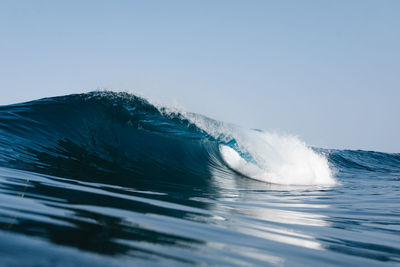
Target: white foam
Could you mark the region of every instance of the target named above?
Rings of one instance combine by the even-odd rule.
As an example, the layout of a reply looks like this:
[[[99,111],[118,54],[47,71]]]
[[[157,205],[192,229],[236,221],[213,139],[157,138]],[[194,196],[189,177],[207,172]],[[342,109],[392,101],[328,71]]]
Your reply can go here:
[[[218,122],[193,114],[185,114],[189,119],[199,127],[217,139],[228,141],[232,139],[236,140],[239,150],[243,153],[247,153],[254,161],[254,163],[246,160],[234,149],[225,145],[220,145],[220,151],[225,162],[234,170],[248,177],[262,181],[278,184],[291,185],[332,185],[336,183],[331,169],[325,156],[318,153],[294,136],[280,134],[253,130],[246,130],[234,125]]]
[[[325,156],[318,153],[294,136],[286,135],[275,133],[244,129],[234,125],[220,122],[195,114],[186,112],[182,109],[178,108],[163,109],[167,113],[180,113],[197,126],[218,140],[228,142],[234,139],[236,141],[239,151],[248,155],[252,158],[254,162],[250,162],[245,159],[234,149],[225,145],[220,145],[220,151],[223,159],[230,168],[248,177],[258,180],[276,184],[291,185],[332,185],[336,184],[332,171]]]
[[[248,177],[258,180],[276,184],[295,185],[332,185],[336,183],[327,160],[324,156],[317,153],[307,146],[297,138],[292,136],[284,136],[273,133],[257,133],[257,141],[252,140],[254,144],[247,144],[247,152],[255,159],[256,164],[249,162],[244,159],[233,149],[224,145],[220,146],[220,151],[225,162],[234,170]]]

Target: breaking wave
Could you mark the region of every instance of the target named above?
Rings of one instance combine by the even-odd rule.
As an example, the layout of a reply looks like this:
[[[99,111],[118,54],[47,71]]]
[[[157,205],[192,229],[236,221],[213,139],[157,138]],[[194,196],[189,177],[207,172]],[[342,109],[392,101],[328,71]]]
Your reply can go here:
[[[142,98],[126,93],[100,92],[87,93],[42,99],[30,102],[0,107],[0,165],[15,168],[66,177],[102,179],[109,181],[110,177],[120,177],[123,185],[133,178],[141,180],[184,181],[190,179],[192,184],[200,184],[211,177],[214,172],[230,174],[235,173],[268,183],[294,185],[336,184],[327,159],[323,154],[309,147],[297,138],[258,130],[248,130],[234,125],[213,120],[204,116],[154,105]],[[121,181],[110,181],[120,185]]]

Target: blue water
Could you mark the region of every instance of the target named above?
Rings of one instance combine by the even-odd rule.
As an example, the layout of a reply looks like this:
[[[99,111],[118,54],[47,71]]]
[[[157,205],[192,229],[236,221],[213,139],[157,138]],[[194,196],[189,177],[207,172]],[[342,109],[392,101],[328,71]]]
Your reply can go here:
[[[171,266],[200,265],[243,266],[319,266],[324,265],[371,266],[400,265],[400,155],[368,151],[334,150],[310,148],[296,138],[255,130],[249,130],[191,113],[156,106],[141,98],[124,93],[94,92],[93,93],[42,99],[30,102],[0,107],[0,266],[88,266],[167,265]]]

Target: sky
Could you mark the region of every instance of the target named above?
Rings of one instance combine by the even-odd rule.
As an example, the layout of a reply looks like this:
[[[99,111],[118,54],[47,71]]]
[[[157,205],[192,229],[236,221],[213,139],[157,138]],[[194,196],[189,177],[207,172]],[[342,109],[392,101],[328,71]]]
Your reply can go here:
[[[0,5],[0,105],[8,104],[52,96],[86,92],[99,89],[137,93],[159,103],[182,106],[187,110],[246,127],[296,135],[309,145],[327,148],[371,150],[400,153],[400,1],[337,0],[299,1],[222,1],[43,1],[1,0]]]

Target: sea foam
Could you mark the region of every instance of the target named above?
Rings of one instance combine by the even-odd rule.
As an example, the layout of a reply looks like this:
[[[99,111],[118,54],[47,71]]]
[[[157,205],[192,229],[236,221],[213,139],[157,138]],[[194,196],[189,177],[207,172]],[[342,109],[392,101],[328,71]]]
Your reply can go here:
[[[195,125],[223,143],[220,146],[220,151],[223,159],[228,166],[235,171],[247,177],[269,183],[289,185],[334,185],[336,182],[333,173],[325,156],[315,151],[295,136],[281,134],[257,130],[250,130],[231,124],[218,122],[200,115],[189,113],[182,113]],[[234,139],[234,146],[230,145]]]

